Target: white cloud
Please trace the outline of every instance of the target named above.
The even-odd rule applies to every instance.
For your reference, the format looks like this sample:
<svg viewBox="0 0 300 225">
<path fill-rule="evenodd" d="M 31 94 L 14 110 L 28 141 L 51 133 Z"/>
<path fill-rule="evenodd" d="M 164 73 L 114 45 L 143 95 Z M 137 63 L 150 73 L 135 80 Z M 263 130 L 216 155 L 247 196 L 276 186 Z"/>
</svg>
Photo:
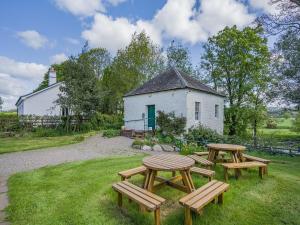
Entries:
<svg viewBox="0 0 300 225">
<path fill-rule="evenodd" d="M 27 31 L 18 32 L 17 35 L 21 40 L 21 41 L 29 47 L 33 48 L 34 49 L 38 49 L 44 47 L 47 42 L 48 42 L 47 38 L 42 35 L 36 31 L 34 30 L 25 30 Z"/>
<path fill-rule="evenodd" d="M 32 63 L 19 62 L 4 56 L 0 56 L 0 73 L 5 73 L 17 78 L 34 79 L 38 78 L 42 75 L 47 71 L 48 67 L 42 64 Z"/>
<path fill-rule="evenodd" d="M 100 0 L 55 0 L 56 3 L 59 8 L 63 10 L 68 11 L 77 16 L 90 16 L 97 12 L 98 11 L 104 12 L 105 11 L 105 7 L 104 6 Z"/>
<path fill-rule="evenodd" d="M 269 0 L 250 0 L 249 2 L 252 7 L 254 8 L 263 10 L 265 13 L 274 14 L 275 14 L 279 11 L 278 10 L 276 6 L 276 4 L 271 4 L 271 1 Z"/>
<path fill-rule="evenodd" d="M 120 4 L 121 3 L 125 2 L 127 0 L 107 0 L 111 5 L 116 6 Z"/>
<path fill-rule="evenodd" d="M 125 47 L 130 41 L 131 37 L 134 32 L 139 32 L 143 30 L 148 34 L 155 43 L 161 43 L 163 39 L 178 39 L 191 44 L 195 44 L 206 40 L 208 36 L 215 34 L 226 26 L 231 26 L 236 25 L 240 28 L 250 24 L 255 19 L 255 15 L 249 13 L 247 7 L 239 1 L 235 0 L 201 0 L 201 8 L 196 4 L 196 0 L 168 0 L 164 6 L 157 12 L 151 20 L 145 20 L 131 21 L 123 17 L 113 18 L 101 13 L 95 14 L 91 27 L 82 32 L 82 37 L 87 40 L 92 47 L 104 47 L 113 53 L 119 49 Z"/>
<path fill-rule="evenodd" d="M 122 17 L 114 19 L 111 17 L 99 13 L 94 16 L 94 21 L 92 26 L 90 29 L 83 31 L 82 36 L 84 39 L 88 40 L 91 47 L 103 47 L 107 48 L 110 52 L 115 52 L 119 49 L 124 47 L 130 42 L 132 34 L 136 31 L 139 32 L 145 30 L 147 34 L 151 36 L 152 40 L 157 43 L 160 43 L 160 35 L 151 23 L 144 21 L 140 20 L 135 23 L 131 23 L 127 18 Z"/>
<path fill-rule="evenodd" d="M 113 6 L 116 6 L 126 1 L 127 0 L 55 0 L 56 5 L 61 9 L 67 11 L 68 11 L 73 14 L 73 15 L 86 17 L 87 16 L 91 16 L 97 13 L 98 12 L 105 12 L 106 10 L 106 5 L 109 4 Z"/>
<path fill-rule="evenodd" d="M 66 41 L 71 44 L 76 45 L 80 44 L 80 41 L 77 39 L 68 37 L 64 39 L 66 40 Z"/>
<path fill-rule="evenodd" d="M 14 108 L 14 105 L 20 95 L 26 94 L 32 91 L 41 81 L 45 72 L 48 70 L 48 66 L 41 64 L 33 63 L 19 62 L 4 56 L 0 56 L 0 95 L 4 101 L 4 105 L 3 107 L 5 110 Z"/>
<path fill-rule="evenodd" d="M 50 58 L 50 63 L 53 64 L 59 64 L 67 60 L 69 58 L 63 53 L 59 53 L 61 54 L 56 54 L 51 57 Z"/>
</svg>

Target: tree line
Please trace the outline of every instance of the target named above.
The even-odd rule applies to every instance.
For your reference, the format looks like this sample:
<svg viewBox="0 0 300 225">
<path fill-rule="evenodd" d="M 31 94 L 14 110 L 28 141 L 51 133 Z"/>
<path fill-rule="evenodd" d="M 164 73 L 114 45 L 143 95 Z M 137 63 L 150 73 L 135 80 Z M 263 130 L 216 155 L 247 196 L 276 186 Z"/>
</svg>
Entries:
<svg viewBox="0 0 300 225">
<path fill-rule="evenodd" d="M 257 128 L 266 120 L 266 104 L 276 100 L 285 101 L 285 104 L 294 104 L 300 109 L 300 74 L 299 70 L 300 60 L 300 40 L 299 36 L 300 26 L 300 2 L 296 0 L 273 0 L 273 4 L 277 4 L 280 13 L 275 16 L 265 15 L 261 16 L 253 26 L 239 29 L 235 26 L 226 28 L 209 38 L 207 42 L 203 44 L 203 52 L 199 57 L 200 64 L 194 68 L 191 59 L 189 49 L 183 46 L 180 42 L 172 41 L 166 50 L 155 44 L 145 32 L 135 33 L 128 46 L 118 51 L 114 57 L 104 48 L 89 49 L 88 43 L 84 46 L 81 53 L 76 56 L 72 56 L 66 61 L 59 65 L 55 65 L 58 80 L 63 80 L 65 85 L 61 87 L 62 93 L 58 101 L 60 105 L 70 108 L 75 115 L 82 116 L 90 116 L 96 112 L 108 114 L 123 114 L 123 95 L 152 78 L 169 67 L 174 66 L 218 90 L 226 94 L 225 121 L 226 132 L 230 135 L 244 135 L 247 128 L 252 127 L 254 139 L 257 134 Z M 275 34 L 278 38 L 270 52 L 267 43 L 267 36 Z M 37 90 L 41 89 L 47 86 L 48 73 L 46 73 L 43 81 Z"/>
</svg>

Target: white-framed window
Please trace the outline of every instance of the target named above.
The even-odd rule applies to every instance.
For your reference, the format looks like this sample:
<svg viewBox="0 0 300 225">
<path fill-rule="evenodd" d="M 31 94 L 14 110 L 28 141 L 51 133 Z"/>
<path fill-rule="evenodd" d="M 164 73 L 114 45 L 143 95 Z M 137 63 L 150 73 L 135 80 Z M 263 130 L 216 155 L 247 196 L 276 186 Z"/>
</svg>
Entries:
<svg viewBox="0 0 300 225">
<path fill-rule="evenodd" d="M 195 102 L 195 120 L 198 121 L 200 120 L 200 109 L 201 107 L 200 102 Z"/>
<path fill-rule="evenodd" d="M 215 106 L 215 117 L 218 118 L 219 118 L 219 106 L 217 103 Z"/>
<path fill-rule="evenodd" d="M 63 107 L 62 106 L 61 111 L 62 116 L 69 116 L 69 109 L 67 107 Z"/>
</svg>

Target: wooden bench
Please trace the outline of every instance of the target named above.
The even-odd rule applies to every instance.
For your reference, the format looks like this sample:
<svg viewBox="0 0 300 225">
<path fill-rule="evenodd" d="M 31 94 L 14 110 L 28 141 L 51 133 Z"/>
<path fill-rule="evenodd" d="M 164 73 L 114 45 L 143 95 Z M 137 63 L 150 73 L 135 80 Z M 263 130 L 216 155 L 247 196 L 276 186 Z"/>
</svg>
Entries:
<svg viewBox="0 0 300 225">
<path fill-rule="evenodd" d="M 242 155 L 243 157 L 246 161 L 255 161 L 260 162 L 266 164 L 267 164 L 267 166 L 265 168 L 264 173 L 267 174 L 268 174 L 268 165 L 271 161 L 271 160 L 261 158 L 245 154 Z"/>
<path fill-rule="evenodd" d="M 205 169 L 197 167 L 192 167 L 190 170 L 191 173 L 199 174 L 200 175 L 208 178 L 209 180 L 210 181 L 211 181 L 215 174 L 215 171 Z"/>
<path fill-rule="evenodd" d="M 215 180 L 213 180 L 191 193 L 185 196 L 179 200 L 180 204 L 182 204 L 185 208 L 185 225 L 192 225 L 192 220 L 191 211 L 201 214 L 204 207 L 211 202 L 215 201 L 216 198 L 218 198 L 218 203 L 221 204 L 223 203 L 223 193 L 228 190 L 229 186 L 229 184 Z"/>
<path fill-rule="evenodd" d="M 148 191 L 126 181 L 122 181 L 117 183 L 112 186 L 114 190 L 118 192 L 118 206 L 122 208 L 122 195 L 126 196 L 127 197 L 131 200 L 137 202 L 140 206 L 144 207 L 148 210 L 150 211 L 154 211 L 155 225 L 160 225 L 160 207 L 165 201 L 165 199 L 158 196 Z"/>
<path fill-rule="evenodd" d="M 207 152 L 194 152 L 193 154 L 200 156 L 208 156 L 209 152 L 205 151 Z M 226 152 L 219 151 L 218 155 L 220 155 L 223 159 L 226 154 Z"/>
<path fill-rule="evenodd" d="M 203 166 L 210 168 L 214 165 L 214 163 L 202 157 L 195 155 L 189 155 L 187 156 L 195 160 L 196 163 L 198 163 Z"/>
<path fill-rule="evenodd" d="M 121 178 L 122 181 L 125 180 L 129 179 L 130 177 L 135 175 L 140 174 L 145 176 L 147 169 L 145 166 L 142 166 L 134 168 L 128 170 L 119 172 L 118 175 L 122 177 Z"/>
<path fill-rule="evenodd" d="M 224 167 L 224 177 L 226 182 L 228 179 L 228 169 L 235 169 L 235 175 L 237 179 L 240 175 L 240 169 L 248 168 L 259 167 L 259 175 L 262 179 L 263 178 L 263 174 L 265 169 L 267 165 L 263 163 L 254 161 L 250 162 L 246 162 L 236 163 L 225 163 L 221 165 Z"/>
</svg>

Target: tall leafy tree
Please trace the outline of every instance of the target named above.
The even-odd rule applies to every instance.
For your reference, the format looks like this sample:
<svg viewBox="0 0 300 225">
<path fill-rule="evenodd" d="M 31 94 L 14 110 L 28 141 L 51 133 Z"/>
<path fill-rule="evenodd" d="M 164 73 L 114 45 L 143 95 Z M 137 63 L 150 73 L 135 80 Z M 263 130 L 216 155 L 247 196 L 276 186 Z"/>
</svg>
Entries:
<svg viewBox="0 0 300 225">
<path fill-rule="evenodd" d="M 2 111 L 3 105 L 4 102 L 2 98 L 0 96 L 0 111 Z"/>
<path fill-rule="evenodd" d="M 95 72 L 91 59 L 87 54 L 82 54 L 76 57 L 72 56 L 65 63 L 63 72 L 64 80 L 64 84 L 60 87 L 61 93 L 58 100 L 58 104 L 62 106 L 70 109 L 72 113 L 80 119 L 85 116 L 90 116 L 98 109 L 100 102 L 99 103 L 100 92 L 98 83 L 98 79 Z"/>
<path fill-rule="evenodd" d="M 270 3 L 276 7 L 276 13 L 272 14 L 265 14 L 258 18 L 258 23 L 262 24 L 269 35 L 279 35 L 278 41 L 275 44 L 273 62 L 272 61 L 274 75 L 277 75 L 278 80 L 278 84 L 273 91 L 274 95 L 283 99 L 288 103 L 292 103 L 297 105 L 300 110 L 300 66 L 299 68 L 300 60 L 300 36 L 299 38 L 300 30 L 300 0 L 270 0 Z"/>
<path fill-rule="evenodd" d="M 167 63 L 169 67 L 173 66 L 186 73 L 191 75 L 192 73 L 193 75 L 193 69 L 190 56 L 190 53 L 188 49 L 180 44 L 181 43 L 177 43 L 173 40 L 170 45 L 167 49 Z"/>
<path fill-rule="evenodd" d="M 248 123 L 246 113 L 247 105 L 249 102 L 249 95 L 255 91 L 255 87 L 266 79 L 261 79 L 269 62 L 269 53 L 266 39 L 261 36 L 263 31 L 261 27 L 253 28 L 247 27 L 242 30 L 238 30 L 236 26 L 230 27 L 232 28 L 227 27 L 216 35 L 209 38 L 207 43 L 204 46 L 204 50 L 202 68 L 207 71 L 208 78 L 214 85 L 216 87 L 220 88 L 226 93 L 228 102 L 228 108 L 225 116 L 229 131 L 229 135 L 235 135 L 243 132 L 246 128 Z"/>
<path fill-rule="evenodd" d="M 164 68 L 164 59 L 162 55 L 162 49 L 153 43 L 144 31 L 138 34 L 136 32 L 132 37 L 132 39 L 128 46 L 124 49 L 119 50 L 110 67 L 106 69 L 101 81 L 102 90 L 105 95 L 103 99 L 105 99 L 103 110 L 108 113 L 115 113 L 123 111 L 123 95 L 133 89 L 160 73 Z"/>
</svg>

